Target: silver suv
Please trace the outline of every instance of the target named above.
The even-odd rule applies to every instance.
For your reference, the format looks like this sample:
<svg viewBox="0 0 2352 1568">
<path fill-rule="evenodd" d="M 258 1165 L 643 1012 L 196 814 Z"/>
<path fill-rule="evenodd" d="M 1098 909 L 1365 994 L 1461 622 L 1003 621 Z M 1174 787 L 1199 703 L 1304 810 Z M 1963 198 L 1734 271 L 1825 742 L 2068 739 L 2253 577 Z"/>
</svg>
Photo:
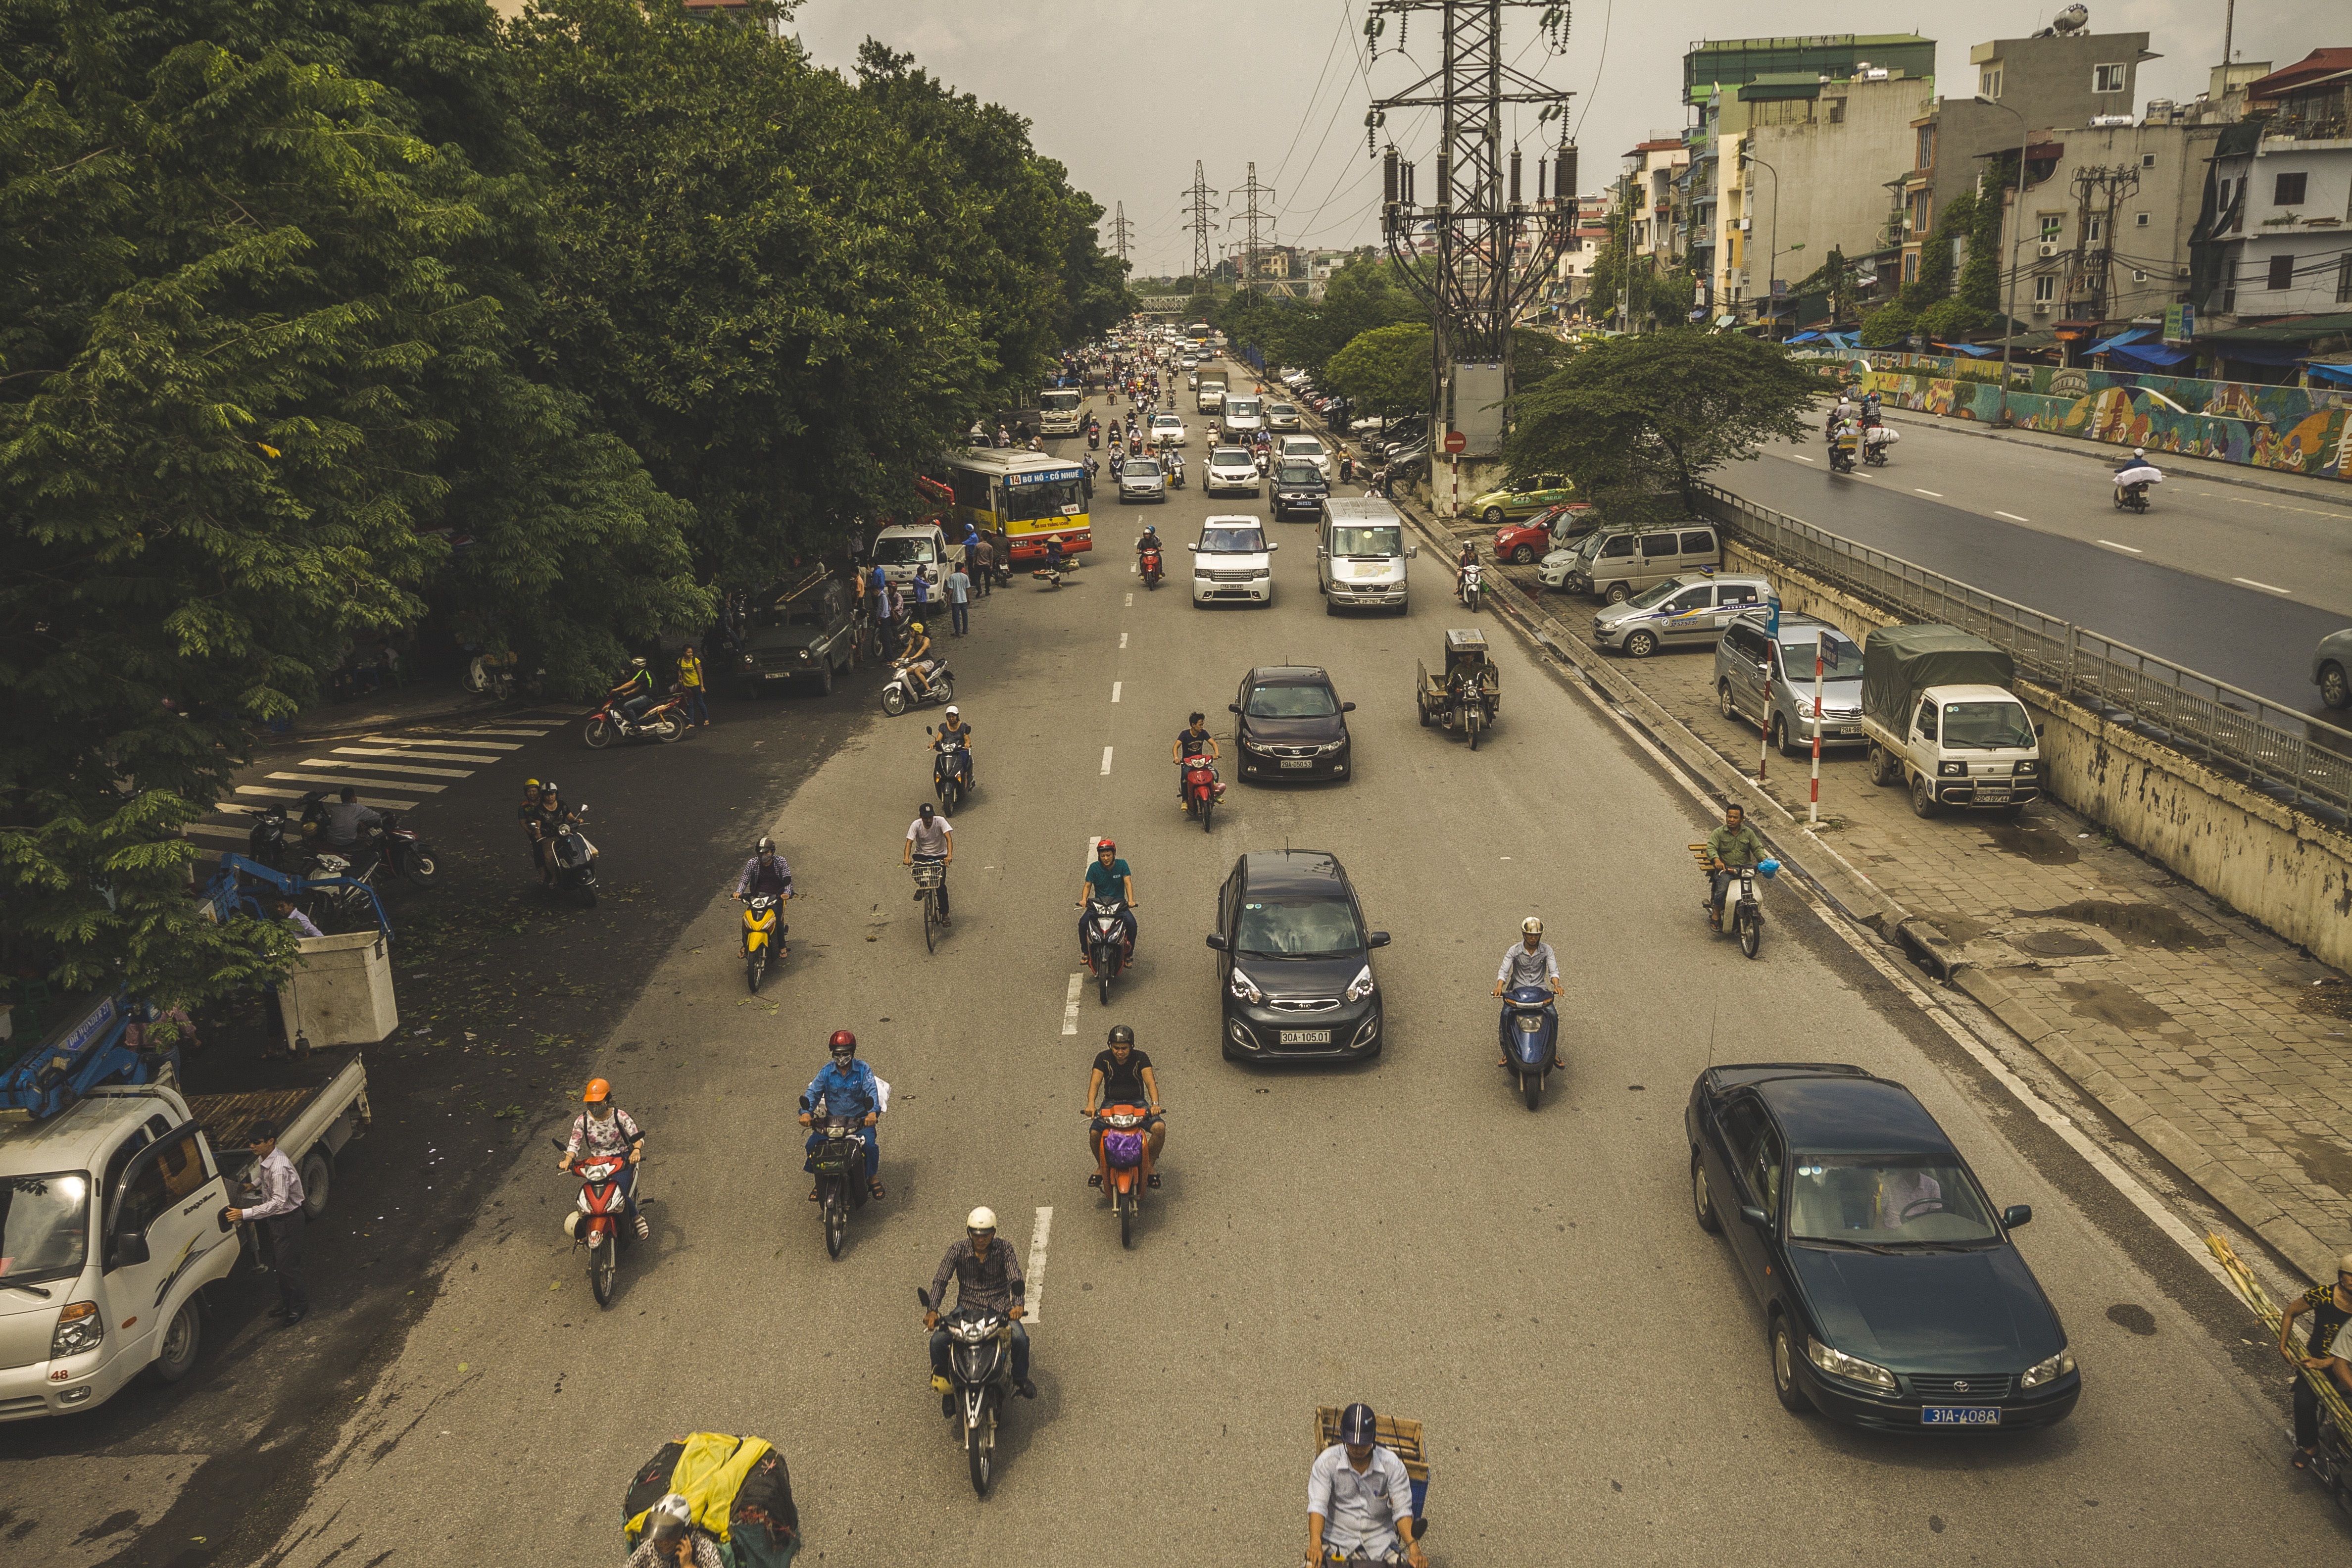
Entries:
<svg viewBox="0 0 2352 1568">
<path fill-rule="evenodd" d="M 1757 723 L 1784 756 L 1810 750 L 1817 718 L 1814 709 L 1816 653 L 1822 665 L 1820 729 L 1822 747 L 1867 744 L 1861 724 L 1863 668 L 1861 648 L 1834 626 L 1810 616 L 1781 614 L 1775 636 L 1767 609 L 1742 613 L 1727 626 L 1717 647 L 1715 677 L 1718 708 L 1725 716 Z"/>
</svg>

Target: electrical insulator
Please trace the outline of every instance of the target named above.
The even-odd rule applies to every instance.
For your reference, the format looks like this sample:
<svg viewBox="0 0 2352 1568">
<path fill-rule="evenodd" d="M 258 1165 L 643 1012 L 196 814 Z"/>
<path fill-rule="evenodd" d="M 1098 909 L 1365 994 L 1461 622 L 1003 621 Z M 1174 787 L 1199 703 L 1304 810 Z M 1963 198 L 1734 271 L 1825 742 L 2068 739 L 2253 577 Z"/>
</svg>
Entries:
<svg viewBox="0 0 2352 1568">
<path fill-rule="evenodd" d="M 1571 142 L 1560 147 L 1554 163 L 1553 189 L 1555 195 L 1562 199 L 1572 197 L 1578 190 L 1578 148 Z"/>
<path fill-rule="evenodd" d="M 1450 159 L 1448 154 L 1440 153 L 1436 165 L 1436 205 L 1442 207 L 1451 207 L 1450 171 Z"/>
<path fill-rule="evenodd" d="M 1508 197 L 1510 205 L 1517 205 L 1521 204 L 1521 153 L 1515 146 L 1509 154 Z"/>
<path fill-rule="evenodd" d="M 1401 200 L 1407 208 L 1415 205 L 1417 201 L 1415 190 L 1415 164 L 1411 161 L 1405 161 L 1401 165 L 1402 195 Z"/>
<path fill-rule="evenodd" d="M 1394 150 L 1391 148 L 1383 154 L 1383 201 L 1392 204 L 1399 200 L 1399 162 Z"/>
</svg>

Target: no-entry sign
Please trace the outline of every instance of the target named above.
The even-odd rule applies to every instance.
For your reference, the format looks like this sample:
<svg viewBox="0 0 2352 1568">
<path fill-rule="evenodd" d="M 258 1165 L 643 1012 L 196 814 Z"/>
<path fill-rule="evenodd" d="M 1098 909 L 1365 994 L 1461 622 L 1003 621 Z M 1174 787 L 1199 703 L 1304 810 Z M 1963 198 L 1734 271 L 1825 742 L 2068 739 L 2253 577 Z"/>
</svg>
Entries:
<svg viewBox="0 0 2352 1568">
<path fill-rule="evenodd" d="M 1467 440 L 1465 433 L 1458 431 L 1448 431 L 1444 439 L 1444 450 L 1450 455 L 1459 455 L 1466 449 Z"/>
</svg>

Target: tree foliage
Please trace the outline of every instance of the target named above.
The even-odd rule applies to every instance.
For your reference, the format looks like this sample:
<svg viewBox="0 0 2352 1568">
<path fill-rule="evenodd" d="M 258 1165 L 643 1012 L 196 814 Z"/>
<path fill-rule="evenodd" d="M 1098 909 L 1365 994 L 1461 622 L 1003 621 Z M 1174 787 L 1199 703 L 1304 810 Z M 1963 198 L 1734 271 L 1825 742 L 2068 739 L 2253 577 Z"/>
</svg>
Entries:
<svg viewBox="0 0 2352 1568">
<path fill-rule="evenodd" d="M 1990 328 L 2000 321 L 1998 293 L 2000 265 L 1999 247 L 2001 211 L 1998 184 L 2011 165 L 1997 165 L 1980 178 L 1980 189 L 1963 192 L 1948 204 L 1920 251 L 1918 276 L 1904 284 L 1893 300 L 1864 318 L 1860 342 L 1867 347 L 1898 346 L 1912 332 L 1947 340 Z M 1956 240 L 1967 241 L 1967 258 L 1955 289 L 1953 247 Z"/>
<path fill-rule="evenodd" d="M 1515 396 L 1504 455 L 1513 472 L 1566 472 L 1581 493 L 1601 504 L 1675 489 L 1688 500 L 1698 478 L 1727 462 L 1751 459 L 1763 441 L 1801 436 L 1805 414 L 1822 384 L 1810 371 L 1791 362 L 1780 347 L 1742 336 L 1685 327 L 1596 342 L 1573 354 L 1558 373 Z"/>
<path fill-rule="evenodd" d="M 1392 416 L 1428 408 L 1431 397 L 1433 338 L 1430 327 L 1405 322 L 1376 328 L 1359 334 L 1328 360 L 1324 383 L 1349 401 L 1357 413 Z"/>
<path fill-rule="evenodd" d="M 1428 321 L 1428 308 L 1396 274 L 1392 262 L 1360 253 L 1332 274 L 1319 300 L 1301 300 L 1242 291 L 1229 298 L 1216 321 L 1232 342 L 1259 350 L 1268 363 L 1306 369 L 1319 381 L 1324 380 L 1330 359 L 1362 333 L 1381 327 Z"/>
</svg>

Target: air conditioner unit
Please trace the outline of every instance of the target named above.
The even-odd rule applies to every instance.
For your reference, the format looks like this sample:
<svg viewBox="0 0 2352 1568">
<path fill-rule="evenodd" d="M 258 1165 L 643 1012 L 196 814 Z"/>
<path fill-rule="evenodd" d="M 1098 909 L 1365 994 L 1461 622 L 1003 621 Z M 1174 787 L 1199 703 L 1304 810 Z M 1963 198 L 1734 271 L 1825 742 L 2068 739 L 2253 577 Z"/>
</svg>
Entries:
<svg viewBox="0 0 2352 1568">
<path fill-rule="evenodd" d="M 2034 301 L 2032 310 L 2035 315 L 2046 315 L 2050 313 L 2052 307 L 2051 301 Z"/>
<path fill-rule="evenodd" d="M 2144 282 L 2147 280 L 2147 274 L 2144 271 L 2135 270 L 2132 275 L 2134 282 Z"/>
<path fill-rule="evenodd" d="M 2060 253 L 2061 247 L 2054 243 L 2040 243 L 2038 247 L 2038 256 L 2044 258 L 2054 258 Z"/>
</svg>

